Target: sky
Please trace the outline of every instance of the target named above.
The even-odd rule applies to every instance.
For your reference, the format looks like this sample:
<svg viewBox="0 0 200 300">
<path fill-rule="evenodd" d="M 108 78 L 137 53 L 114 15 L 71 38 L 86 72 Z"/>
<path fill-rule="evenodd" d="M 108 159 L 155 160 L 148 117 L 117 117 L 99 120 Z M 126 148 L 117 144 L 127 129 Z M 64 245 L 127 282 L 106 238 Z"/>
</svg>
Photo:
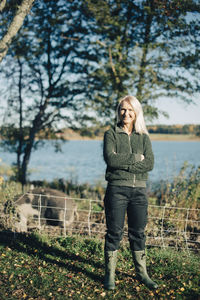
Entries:
<svg viewBox="0 0 200 300">
<path fill-rule="evenodd" d="M 159 100 L 159 101 L 156 106 L 161 110 L 165 111 L 169 114 L 169 118 L 163 117 L 165 116 L 160 116 L 158 119 L 153 121 L 153 124 L 173 125 L 176 124 L 200 124 L 200 98 L 198 99 L 197 99 L 195 104 L 186 104 L 182 101 L 177 101 L 173 99 L 172 100 L 166 99 Z"/>
<path fill-rule="evenodd" d="M 160 98 L 155 105 L 157 106 L 159 110 L 165 111 L 169 114 L 169 118 L 163 117 L 165 116 L 160 115 L 159 118 L 153 121 L 146 121 L 147 125 L 153 125 L 151 124 L 158 125 L 160 124 L 165 125 L 171 125 L 182 124 L 180 125 L 189 124 L 196 124 L 200 125 L 200 93 L 198 100 L 197 98 L 193 100 L 197 104 L 189 104 L 183 103 L 185 102 L 177 99 L 161 98 Z M 5 108 L 3 104 L 5 104 L 5 100 L 0 97 L 0 109 Z M 2 122 L 3 114 L 0 119 L 0 125 Z M 2 83 L 0 79 L 0 86 L 1 84 Z"/>
</svg>

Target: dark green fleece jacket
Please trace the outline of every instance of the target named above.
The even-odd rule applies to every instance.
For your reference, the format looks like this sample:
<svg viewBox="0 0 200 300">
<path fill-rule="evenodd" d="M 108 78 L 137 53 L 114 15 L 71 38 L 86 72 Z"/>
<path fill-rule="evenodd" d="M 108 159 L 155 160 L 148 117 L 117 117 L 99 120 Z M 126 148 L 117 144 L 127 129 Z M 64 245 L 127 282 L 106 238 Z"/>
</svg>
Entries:
<svg viewBox="0 0 200 300">
<path fill-rule="evenodd" d="M 105 132 L 104 137 L 104 148 L 103 152 L 105 161 L 107 165 L 106 174 L 106 179 L 110 185 L 115 185 L 137 187 L 146 187 L 146 181 L 148 177 L 147 172 L 153 170 L 154 160 L 154 156 L 152 150 L 151 142 L 147 134 L 139 134 L 134 131 L 130 136 L 124 132 L 122 128 L 118 126 L 114 127 Z M 144 160 L 141 161 L 141 154 L 145 155 L 144 156 Z"/>
</svg>

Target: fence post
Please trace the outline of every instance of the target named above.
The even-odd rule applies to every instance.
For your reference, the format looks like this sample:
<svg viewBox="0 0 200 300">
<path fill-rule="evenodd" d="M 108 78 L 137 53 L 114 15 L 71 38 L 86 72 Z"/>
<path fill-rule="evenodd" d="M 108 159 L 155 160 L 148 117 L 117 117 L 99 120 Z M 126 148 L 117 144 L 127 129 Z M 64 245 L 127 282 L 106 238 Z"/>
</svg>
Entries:
<svg viewBox="0 0 200 300">
<path fill-rule="evenodd" d="M 91 211 L 92 207 L 91 206 L 91 201 L 89 198 L 89 206 L 88 219 L 88 234 L 90 237 L 91 233 L 90 221 Z"/>
<path fill-rule="evenodd" d="M 165 248 L 164 239 L 164 234 L 163 236 L 164 230 L 164 222 L 165 212 L 166 206 L 164 206 L 163 209 L 162 217 L 161 230 L 161 236 L 163 248 Z"/>
<path fill-rule="evenodd" d="M 186 217 L 185 226 L 184 233 L 186 245 L 187 251 L 189 251 L 188 245 L 187 232 L 187 228 L 189 213 L 189 208 L 187 208 L 187 212 Z"/>
<path fill-rule="evenodd" d="M 38 222 L 39 232 L 41 232 L 41 208 L 42 210 L 41 203 L 41 194 L 39 194 L 39 209 Z"/>
<path fill-rule="evenodd" d="M 16 216 L 17 218 L 16 211 L 16 202 L 14 205 L 15 212 L 13 216 L 14 220 L 14 240 L 16 237 Z"/>
<path fill-rule="evenodd" d="M 64 201 L 65 201 L 64 210 L 64 218 L 63 222 L 64 228 L 64 235 L 66 238 L 66 206 L 67 208 L 66 202 L 67 200 L 65 196 Z"/>
</svg>

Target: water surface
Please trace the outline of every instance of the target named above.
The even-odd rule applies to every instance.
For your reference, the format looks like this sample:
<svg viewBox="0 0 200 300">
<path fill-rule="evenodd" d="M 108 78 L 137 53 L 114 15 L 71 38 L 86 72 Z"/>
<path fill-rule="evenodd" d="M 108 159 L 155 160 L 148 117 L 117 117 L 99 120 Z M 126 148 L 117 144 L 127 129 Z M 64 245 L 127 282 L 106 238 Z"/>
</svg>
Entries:
<svg viewBox="0 0 200 300">
<path fill-rule="evenodd" d="M 94 184 L 99 181 L 105 184 L 104 176 L 106 167 L 103 159 L 102 150 L 102 141 L 92 140 L 82 140 L 78 141 L 65 141 L 62 145 L 62 152 L 55 153 L 54 148 L 51 141 L 45 141 L 44 146 L 40 149 L 33 152 L 30 161 L 29 168 L 31 171 L 30 180 L 44 180 L 51 181 L 56 178 L 62 178 L 66 180 L 72 180 L 78 183 L 85 183 Z M 149 180 L 155 182 L 161 180 L 172 180 L 172 178 L 178 174 L 185 161 L 196 166 L 200 165 L 200 142 L 164 141 L 153 141 L 152 145 L 155 157 L 155 165 L 153 170 L 149 174 Z M 4 153 L 1 148 L 0 157 L 3 162 L 10 165 L 15 161 L 16 155 L 9 153 Z"/>
</svg>

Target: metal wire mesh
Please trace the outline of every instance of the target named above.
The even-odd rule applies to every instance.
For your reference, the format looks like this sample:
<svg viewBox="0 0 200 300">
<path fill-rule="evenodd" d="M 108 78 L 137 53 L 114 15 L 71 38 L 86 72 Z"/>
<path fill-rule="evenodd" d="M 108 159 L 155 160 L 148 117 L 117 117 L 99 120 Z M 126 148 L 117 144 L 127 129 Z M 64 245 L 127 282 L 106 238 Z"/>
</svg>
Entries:
<svg viewBox="0 0 200 300">
<path fill-rule="evenodd" d="M 65 197 L 60 197 L 52 196 L 54 199 L 59 198 L 59 205 L 52 206 L 44 205 L 45 201 L 44 202 L 45 195 L 27 193 L 22 196 L 25 197 L 32 197 L 37 200 L 32 205 L 35 214 L 26 216 L 27 226 L 27 230 L 31 231 L 35 230 L 52 235 L 60 235 L 75 234 L 89 236 L 95 236 L 100 238 L 104 237 L 106 230 L 103 201 L 99 200 Z M 193 250 L 200 251 L 200 221 L 199 219 L 200 209 L 196 209 L 180 207 L 161 206 L 149 205 L 148 214 L 148 223 L 146 229 L 146 245 L 160 247 L 172 247 L 178 249 Z M 124 227 L 124 239 L 128 241 L 128 235 L 127 220 Z M 15 219 L 15 229 L 20 228 L 17 225 L 20 221 L 16 214 Z M 43 213 L 49 210 L 55 211 L 53 216 Z M 73 207 L 68 205 L 69 201 L 75 205 Z M 20 218 L 24 215 L 22 210 Z M 63 203 L 61 206 L 60 204 L 62 199 Z M 18 204 L 16 200 L 16 209 Z"/>
</svg>

